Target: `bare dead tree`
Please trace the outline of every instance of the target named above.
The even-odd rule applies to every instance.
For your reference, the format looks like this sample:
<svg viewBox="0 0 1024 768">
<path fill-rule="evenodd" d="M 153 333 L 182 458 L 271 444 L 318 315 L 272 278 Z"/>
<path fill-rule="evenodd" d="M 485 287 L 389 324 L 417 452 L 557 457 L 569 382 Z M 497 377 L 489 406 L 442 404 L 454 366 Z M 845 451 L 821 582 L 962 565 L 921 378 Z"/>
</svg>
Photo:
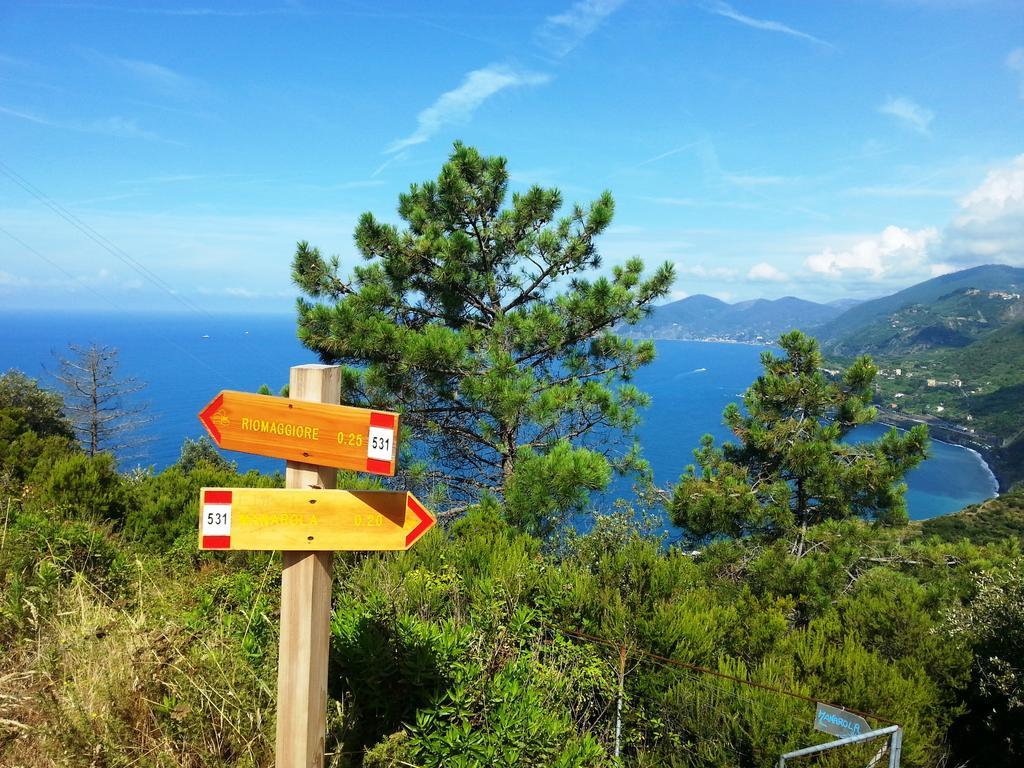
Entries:
<svg viewBox="0 0 1024 768">
<path fill-rule="evenodd" d="M 69 345 L 69 356 L 58 358 L 58 371 L 55 375 L 63 390 L 66 415 L 83 447 L 90 457 L 104 451 L 120 455 L 140 450 L 148 439 L 138 434 L 140 428 L 151 421 L 144 405 L 130 402 L 130 396 L 144 389 L 145 383 L 133 377 L 118 377 L 118 349 L 93 343 L 88 346 Z"/>
</svg>

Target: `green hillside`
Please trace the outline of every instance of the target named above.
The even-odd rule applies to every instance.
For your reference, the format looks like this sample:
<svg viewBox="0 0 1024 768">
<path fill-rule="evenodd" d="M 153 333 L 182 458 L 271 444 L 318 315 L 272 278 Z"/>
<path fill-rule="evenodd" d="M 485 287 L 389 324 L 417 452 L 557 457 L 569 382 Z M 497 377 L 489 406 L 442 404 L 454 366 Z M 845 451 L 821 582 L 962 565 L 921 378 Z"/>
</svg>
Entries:
<svg viewBox="0 0 1024 768">
<path fill-rule="evenodd" d="M 1016 435 L 1024 425 L 1024 319 L 996 332 L 967 348 L 946 354 L 952 365 L 958 367 L 968 375 L 984 382 L 982 391 L 973 398 L 973 414 L 988 429 L 1001 436 L 1008 437 Z"/>
<path fill-rule="evenodd" d="M 1017 439 L 1024 428 L 1024 331 L 1024 320 L 1018 320 L 965 347 L 878 358 L 883 371 L 878 380 L 879 398 L 888 405 L 902 411 L 937 416 L 991 435 L 1003 442 Z"/>
<path fill-rule="evenodd" d="M 853 333 L 831 343 L 830 348 L 834 354 L 868 353 L 877 356 L 898 355 L 934 349 L 961 348 L 1024 316 L 1024 294 L 1012 289 L 985 289 L 971 287 L 958 289 L 929 303 L 911 303 L 859 329 Z"/>
<path fill-rule="evenodd" d="M 926 417 L 937 427 L 950 427 L 961 431 L 951 439 L 965 439 L 987 449 L 987 458 L 1003 489 L 1024 478 L 1024 347 L 1024 269 L 996 265 L 975 268 L 932 279 L 889 296 L 859 305 L 817 331 L 830 358 L 841 365 L 864 353 L 872 356 L 881 369 L 876 382 L 877 402 L 895 416 Z"/>
<path fill-rule="evenodd" d="M 891 327 L 894 316 L 899 315 L 905 320 L 915 319 L 912 325 L 919 328 L 927 327 L 930 318 L 926 313 L 916 317 L 907 310 L 915 306 L 929 307 L 954 294 L 972 289 L 985 292 L 996 291 L 1024 294 L 1024 269 L 1001 265 L 986 265 L 940 276 L 902 290 L 894 294 L 856 305 L 816 331 L 825 351 L 834 355 L 855 352 L 859 349 L 859 340 L 866 334 L 868 344 L 882 344 L 899 333 L 886 334 L 881 330 L 887 325 Z"/>
<path fill-rule="evenodd" d="M 925 536 L 936 536 L 948 542 L 954 542 L 965 539 L 977 544 L 989 544 L 1008 538 L 1017 539 L 1024 547 L 1024 486 L 999 497 L 966 508 L 955 514 L 937 517 L 925 521 L 920 525 Z"/>
</svg>

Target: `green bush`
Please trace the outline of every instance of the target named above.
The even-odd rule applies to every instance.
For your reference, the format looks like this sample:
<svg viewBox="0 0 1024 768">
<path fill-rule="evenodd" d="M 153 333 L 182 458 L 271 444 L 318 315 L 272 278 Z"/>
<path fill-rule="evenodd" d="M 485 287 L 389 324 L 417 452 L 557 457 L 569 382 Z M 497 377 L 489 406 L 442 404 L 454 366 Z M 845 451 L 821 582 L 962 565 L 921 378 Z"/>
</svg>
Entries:
<svg viewBox="0 0 1024 768">
<path fill-rule="evenodd" d="M 77 449 L 72 439 L 61 435 L 41 436 L 30 429 L 23 413 L 12 409 L 4 410 L 0 409 L 0 492 L 20 496 L 28 489 L 23 486 L 38 464 L 52 465 L 59 457 L 74 453 Z"/>
<path fill-rule="evenodd" d="M 924 535 L 938 537 L 945 541 L 957 541 L 965 539 L 977 544 L 995 543 L 1008 539 L 1016 539 L 1024 548 L 1024 486 L 1019 486 L 1000 496 L 966 508 L 957 513 L 924 520 L 921 526 Z"/>
<path fill-rule="evenodd" d="M 0 376 L 0 412 L 17 412 L 24 421 L 26 431 L 31 431 L 41 438 L 55 437 L 74 439 L 73 427 L 64 414 L 64 402 L 60 394 L 40 387 L 37 381 L 16 370 L 12 369 Z"/>
<path fill-rule="evenodd" d="M 253 471 L 240 475 L 230 466 L 199 460 L 186 469 L 179 465 L 173 466 L 161 473 L 140 478 L 133 490 L 134 502 L 125 519 L 124 534 L 148 551 L 166 551 L 176 540 L 191 537 L 194 543 L 198 534 L 199 506 L 200 489 L 204 487 L 281 487 L 282 479 L 279 475 L 267 476 Z"/>
<path fill-rule="evenodd" d="M 29 480 L 37 505 L 57 507 L 68 518 L 110 522 L 121 526 L 135 501 L 123 477 L 117 472 L 114 457 L 110 454 L 103 453 L 90 457 L 80 452 L 58 457 L 51 462 L 41 462 L 37 464 Z"/>
<path fill-rule="evenodd" d="M 1024 560 L 1018 560 L 1004 569 L 996 569 L 980 574 L 975 583 L 976 592 L 969 604 L 950 610 L 946 638 L 956 643 L 968 642 L 974 652 L 974 662 L 970 671 L 970 681 L 965 698 L 965 711 L 953 730 L 953 741 L 968 754 L 977 755 L 981 764 L 995 766 L 1019 765 L 1024 756 Z"/>
</svg>

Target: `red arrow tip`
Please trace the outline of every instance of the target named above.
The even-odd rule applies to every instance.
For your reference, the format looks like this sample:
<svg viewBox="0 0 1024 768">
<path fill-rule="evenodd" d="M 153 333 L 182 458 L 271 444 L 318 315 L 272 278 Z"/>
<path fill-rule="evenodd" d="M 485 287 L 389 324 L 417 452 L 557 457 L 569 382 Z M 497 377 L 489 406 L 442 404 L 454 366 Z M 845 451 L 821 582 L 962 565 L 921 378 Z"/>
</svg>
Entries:
<svg viewBox="0 0 1024 768">
<path fill-rule="evenodd" d="M 419 503 L 410 492 L 407 496 L 407 508 L 416 515 L 420 522 L 406 537 L 406 548 L 408 548 L 436 523 L 434 516 Z"/>
<path fill-rule="evenodd" d="M 219 411 L 223 403 L 224 396 L 223 392 L 215 397 L 199 414 L 199 418 L 218 446 L 221 444 L 221 435 L 218 429 L 212 420 L 212 416 Z"/>
</svg>

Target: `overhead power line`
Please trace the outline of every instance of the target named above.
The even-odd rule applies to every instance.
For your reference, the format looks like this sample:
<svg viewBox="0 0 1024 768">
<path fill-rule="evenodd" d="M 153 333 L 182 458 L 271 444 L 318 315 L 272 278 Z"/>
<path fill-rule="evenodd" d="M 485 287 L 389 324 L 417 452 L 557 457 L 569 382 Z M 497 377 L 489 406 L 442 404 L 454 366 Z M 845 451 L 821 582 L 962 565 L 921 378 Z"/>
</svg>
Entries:
<svg viewBox="0 0 1024 768">
<path fill-rule="evenodd" d="M 630 652 L 646 658 L 662 665 L 693 671 L 723 679 L 743 685 L 760 689 L 815 704 L 823 704 L 850 712 L 865 717 L 869 717 L 888 725 L 900 725 L 894 721 L 876 714 L 817 699 L 803 694 L 744 679 L 715 670 L 665 657 L 640 648 L 630 648 Z M 547 625 L 551 628 L 568 636 L 616 649 L 622 648 L 622 643 L 617 642 L 586 633 L 553 625 Z"/>
<path fill-rule="evenodd" d="M 74 276 L 59 264 L 0 225 L 0 233 L 2 233 L 26 250 L 57 270 L 71 281 L 77 280 Z M 214 367 L 186 348 L 162 335 L 158 336 L 167 344 L 193 360 L 199 365 L 221 376 L 226 376 L 225 372 Z M 114 309 L 123 312 L 127 310 L 117 304 L 107 297 L 87 286 L 84 286 L 87 291 L 100 300 L 108 304 Z"/>
<path fill-rule="evenodd" d="M 215 315 L 179 293 L 161 277 L 78 217 L 0 159 L 0 172 L 22 189 L 27 192 L 101 248 L 122 262 L 187 309 L 210 320 L 216 320 Z M 58 264 L 5 229 L 0 229 L 10 238 L 72 280 L 74 276 Z M 224 376 L 225 372 L 216 369 L 173 341 L 163 338 L 165 342 L 192 358 L 209 370 Z M 127 311 L 94 290 L 90 292 L 119 311 Z M 255 353 L 267 363 L 273 362 L 263 347 L 257 347 Z"/>
<path fill-rule="evenodd" d="M 0 160 L 0 171 L 13 182 L 38 200 L 69 224 L 75 228 L 100 247 L 135 271 L 151 283 L 169 295 L 176 301 L 190 310 L 212 319 L 212 314 L 180 294 L 158 275 L 120 248 L 49 196 Z"/>
</svg>

